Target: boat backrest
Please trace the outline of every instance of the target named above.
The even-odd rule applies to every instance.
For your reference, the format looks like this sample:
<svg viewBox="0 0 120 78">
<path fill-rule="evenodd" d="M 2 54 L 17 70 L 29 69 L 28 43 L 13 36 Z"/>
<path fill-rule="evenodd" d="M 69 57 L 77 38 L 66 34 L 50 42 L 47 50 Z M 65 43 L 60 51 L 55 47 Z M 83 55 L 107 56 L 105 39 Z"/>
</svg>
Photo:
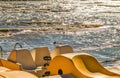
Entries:
<svg viewBox="0 0 120 78">
<path fill-rule="evenodd" d="M 45 56 L 50 56 L 50 53 L 48 47 L 36 47 L 38 48 L 34 48 L 31 53 L 34 61 L 37 66 L 45 66 L 43 65 L 47 62 L 43 59 Z"/>
<path fill-rule="evenodd" d="M 36 66 L 31 55 L 30 51 L 26 49 L 21 49 L 17 50 L 13 50 L 10 54 L 8 58 L 9 59 L 7 60 L 12 62 L 21 64 L 22 68 L 26 70 L 33 70 L 37 67 Z"/>
<path fill-rule="evenodd" d="M 71 46 L 67 45 L 62 45 L 64 46 L 59 46 L 55 47 L 51 53 L 51 57 L 53 58 L 58 55 L 63 54 L 69 53 L 73 53 L 73 48 Z"/>
</svg>

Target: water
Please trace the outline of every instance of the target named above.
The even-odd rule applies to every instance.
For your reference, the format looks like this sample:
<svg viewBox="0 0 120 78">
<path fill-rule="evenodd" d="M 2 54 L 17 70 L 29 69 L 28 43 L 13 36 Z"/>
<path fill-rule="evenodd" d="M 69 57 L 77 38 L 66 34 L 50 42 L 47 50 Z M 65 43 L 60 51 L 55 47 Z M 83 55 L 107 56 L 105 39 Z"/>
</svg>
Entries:
<svg viewBox="0 0 120 78">
<path fill-rule="evenodd" d="M 74 48 L 75 52 L 79 52 L 81 51 L 89 53 L 95 56 L 99 61 L 114 60 L 120 60 L 120 42 L 120 35 L 119 31 L 115 28 L 113 30 L 113 27 L 108 27 L 106 28 L 96 28 L 84 29 L 80 31 L 69 32 L 59 32 L 61 31 L 55 32 L 41 32 L 35 31 L 20 33 L 15 35 L 11 37 L 4 38 L 0 38 L 0 43 L 2 47 L 3 45 L 3 49 L 8 51 L 12 50 L 15 44 L 15 43 L 19 43 L 24 46 L 23 47 L 28 49 L 31 50 L 36 47 L 41 46 L 45 46 L 49 47 L 50 51 L 54 48 L 54 45 L 52 44 L 54 41 L 61 42 L 61 43 L 70 45 Z"/>
<path fill-rule="evenodd" d="M 120 1 L 106 0 L 97 0 L 99 1 L 93 0 L 86 0 L 82 1 L 78 0 L 65 1 L 60 0 L 56 1 L 43 1 L 39 2 L 39 3 L 34 1 L 32 2 L 24 2 L 24 4 L 21 4 L 21 2 L 11 2 L 9 6 L 2 5 L 1 4 L 0 9 L 5 11 L 0 11 L 0 28 L 31 28 L 50 27 L 54 27 L 59 26 L 57 27 L 64 26 L 76 26 L 76 24 L 94 24 L 92 23 L 104 25 L 102 27 L 96 28 L 91 28 L 83 29 L 75 31 L 52 31 L 46 32 L 29 30 L 25 30 L 16 32 L 12 32 L 13 36 L 7 37 L 0 37 L 0 44 L 5 52 L 9 52 L 4 57 L 6 59 L 9 53 L 13 48 L 15 43 L 19 43 L 23 45 L 24 48 L 29 48 L 27 49 L 31 50 L 36 47 L 41 46 L 45 46 L 49 47 L 50 52 L 54 47 L 53 42 L 55 41 L 70 45 L 73 47 L 75 52 L 80 52 L 82 51 L 91 54 L 96 57 L 98 61 L 102 62 L 103 61 L 107 61 L 120 60 L 120 26 L 119 28 L 120 22 L 120 15 L 119 17 L 120 11 Z M 27 23 L 41 22 L 39 21 L 44 21 L 49 22 L 46 24 L 29 24 Z M 52 24 L 54 23 L 52 22 L 58 22 L 59 20 L 59 23 Z M 53 23 L 51 24 L 47 24 L 51 22 Z M 15 8 L 17 9 L 15 11 L 14 7 Z"/>
<path fill-rule="evenodd" d="M 49 1 L 37 1 L 15 2 L 1 2 L 0 11 L 1 9 L 0 18 L 0 23 L 1 27 L 8 27 L 7 25 L 11 25 L 9 27 L 16 27 L 20 26 L 24 27 L 27 26 L 32 27 L 51 26 L 49 27 L 65 25 L 83 24 L 96 23 L 104 25 L 119 25 L 120 23 L 120 15 L 119 17 L 120 11 L 120 1 L 104 0 L 97 0 L 99 1 L 93 0 L 86 0 L 82 1 L 78 0 L 69 0 L 71 1 L 63 0 L 65 1 L 59 0 L 51 0 Z M 46 22 L 52 22 L 52 24 L 48 25 L 42 24 L 41 23 L 37 24 L 30 24 L 30 25 L 27 23 L 40 22 L 44 22 L 42 21 Z M 58 23 L 57 24 L 53 24 L 53 21 L 54 22 Z"/>
</svg>

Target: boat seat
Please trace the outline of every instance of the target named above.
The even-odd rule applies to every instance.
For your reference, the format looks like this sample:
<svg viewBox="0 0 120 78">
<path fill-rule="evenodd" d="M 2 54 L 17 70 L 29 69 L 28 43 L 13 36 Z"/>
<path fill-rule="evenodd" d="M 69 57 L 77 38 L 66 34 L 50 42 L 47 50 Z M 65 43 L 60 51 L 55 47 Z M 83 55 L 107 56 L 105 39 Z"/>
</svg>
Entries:
<svg viewBox="0 0 120 78">
<path fill-rule="evenodd" d="M 29 50 L 25 49 L 20 49 L 18 50 L 13 50 L 10 54 L 8 58 L 8 62 L 9 61 L 16 63 L 21 64 L 22 68 L 26 70 L 32 70 L 37 68 L 33 60 Z"/>
<path fill-rule="evenodd" d="M 32 56 L 29 50 L 27 49 L 20 49 L 16 50 L 13 50 L 8 57 L 8 61 L 18 64 L 21 66 L 21 70 L 22 70 L 33 73 L 33 74 L 41 76 L 44 72 L 45 70 L 42 69 L 42 67 L 38 67 L 33 60 Z"/>
<path fill-rule="evenodd" d="M 20 70 L 20 66 L 16 64 L 6 60 L 0 58 L 0 78 L 38 78 L 38 77 L 34 75 L 27 72 L 21 71 Z"/>
<path fill-rule="evenodd" d="M 111 78 L 115 77 L 116 78 L 120 77 L 120 74 L 116 73 L 113 72 L 108 70 L 101 65 L 97 60 L 96 58 L 89 54 L 84 54 L 86 53 L 82 54 L 82 53 L 78 55 L 77 55 L 72 58 L 72 60 L 74 64 L 78 69 L 80 72 L 85 73 L 85 71 L 88 75 L 91 74 L 95 76 L 93 77 L 97 77 L 96 78 L 100 76 L 100 75 L 103 76 L 108 77 L 109 75 L 109 78 L 111 77 Z"/>
<path fill-rule="evenodd" d="M 37 66 L 44 66 L 47 62 L 48 61 L 43 58 L 48 57 L 50 57 L 50 53 L 48 47 L 37 47 L 33 49 L 31 53 L 32 54 L 33 60 Z M 47 60 L 50 61 L 50 59 Z"/>
<path fill-rule="evenodd" d="M 73 48 L 71 46 L 67 45 L 62 45 L 64 46 L 57 46 L 52 50 L 51 55 L 52 59 L 56 56 L 61 54 L 72 53 L 73 53 Z"/>
</svg>

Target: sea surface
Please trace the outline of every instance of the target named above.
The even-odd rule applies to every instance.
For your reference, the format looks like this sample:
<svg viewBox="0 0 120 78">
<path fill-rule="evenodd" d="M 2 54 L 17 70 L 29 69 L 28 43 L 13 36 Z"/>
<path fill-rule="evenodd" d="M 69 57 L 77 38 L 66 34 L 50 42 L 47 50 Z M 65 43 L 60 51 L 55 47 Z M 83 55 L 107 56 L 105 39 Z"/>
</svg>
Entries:
<svg viewBox="0 0 120 78">
<path fill-rule="evenodd" d="M 56 46 L 52 43 L 56 41 L 63 44 L 64 45 L 70 45 L 74 48 L 74 52 L 83 52 L 88 53 L 94 56 L 99 61 L 105 66 L 113 66 L 115 61 L 120 60 L 120 1 L 118 0 L 50 0 L 48 1 L 28 1 L 24 2 L 20 1 L 20 2 L 15 1 L 11 2 L 1 2 L 0 9 L 0 28 L 27 28 L 30 30 L 25 30 L 17 31 L 12 32 L 13 35 L 8 37 L 0 37 L 0 46 L 2 46 L 5 55 L 2 57 L 6 59 L 10 52 L 14 47 L 15 43 L 20 43 L 23 47 L 28 49 L 31 50 L 36 47 L 41 46 L 45 46 L 49 47 L 49 50 L 52 51 L 52 49 Z M 77 26 L 76 25 L 84 24 L 88 24 L 86 25 L 93 24 L 99 24 L 103 25 L 101 27 L 93 28 L 86 28 L 73 31 L 65 30 L 67 31 L 45 31 L 31 30 L 29 28 L 36 28 L 49 27 L 53 28 L 58 26 L 59 27 Z M 41 24 L 41 20 L 43 22 L 47 22 L 47 24 Z M 113 62 L 107 64 L 104 62 Z M 36 22 L 40 22 L 40 24 L 36 24 Z M 56 22 L 58 23 L 53 23 Z"/>
</svg>

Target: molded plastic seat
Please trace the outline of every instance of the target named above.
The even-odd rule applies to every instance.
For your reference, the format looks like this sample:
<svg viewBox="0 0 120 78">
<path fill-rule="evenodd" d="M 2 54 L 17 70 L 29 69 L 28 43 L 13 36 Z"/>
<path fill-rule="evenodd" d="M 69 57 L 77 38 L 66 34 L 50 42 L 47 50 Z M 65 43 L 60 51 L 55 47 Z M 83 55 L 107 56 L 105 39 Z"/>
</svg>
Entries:
<svg viewBox="0 0 120 78">
<path fill-rule="evenodd" d="M 38 48 L 34 48 L 31 53 L 34 61 L 37 66 L 44 66 L 44 65 L 46 62 L 44 59 L 45 56 L 50 56 L 50 53 L 48 47 L 36 47 Z"/>
<path fill-rule="evenodd" d="M 16 64 L 6 60 L 2 59 L 0 59 L 0 78 L 38 78 L 38 77 L 34 75 L 27 72 L 21 71 L 20 70 L 20 66 Z"/>
<path fill-rule="evenodd" d="M 10 54 L 8 58 L 8 61 L 12 61 L 11 62 L 19 64 L 21 66 L 21 70 L 27 71 L 32 73 L 38 76 L 42 76 L 42 74 L 46 71 L 41 68 L 43 67 L 37 67 L 37 66 L 33 60 L 32 56 L 29 50 L 25 49 L 20 49 L 18 50 L 13 50 Z"/>
<path fill-rule="evenodd" d="M 32 57 L 30 51 L 26 49 L 20 49 L 18 50 L 13 50 L 10 54 L 8 58 L 8 62 L 9 61 L 16 63 L 21 64 L 22 68 L 25 70 L 33 70 L 37 68 L 37 67 L 34 62 Z"/>
<path fill-rule="evenodd" d="M 120 77 L 120 75 L 110 71 L 106 69 L 92 56 L 88 54 L 79 54 L 81 55 L 77 55 L 72 58 L 72 60 L 75 66 L 77 67 L 80 72 L 85 73 L 88 75 L 92 75 L 97 78 L 98 77 L 100 76 L 98 75 L 103 75 L 103 77 L 106 76 L 104 77 L 111 78 L 115 78 L 113 77 L 118 78 Z"/>
<path fill-rule="evenodd" d="M 51 53 L 51 57 L 53 58 L 58 55 L 63 54 L 69 53 L 73 53 L 73 48 L 72 47 L 68 45 L 63 45 L 65 46 L 59 46 L 55 47 Z"/>
</svg>

